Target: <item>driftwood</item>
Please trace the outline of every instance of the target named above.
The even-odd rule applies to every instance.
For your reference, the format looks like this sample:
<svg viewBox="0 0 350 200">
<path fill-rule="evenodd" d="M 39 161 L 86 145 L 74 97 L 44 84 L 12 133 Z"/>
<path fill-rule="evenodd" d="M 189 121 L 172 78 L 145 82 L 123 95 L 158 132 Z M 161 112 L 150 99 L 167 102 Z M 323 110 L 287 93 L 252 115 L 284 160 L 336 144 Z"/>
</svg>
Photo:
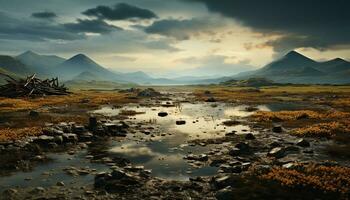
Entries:
<svg viewBox="0 0 350 200">
<path fill-rule="evenodd" d="M 7 84 L 0 86 L 0 96 L 8 97 L 12 98 L 19 97 L 34 96 L 57 95 L 65 95 L 70 93 L 63 83 L 61 86 L 59 83 L 58 78 L 47 79 L 43 80 L 36 78 L 36 74 L 29 76 L 25 79 L 16 79 L 6 74 L 0 73 L 0 75 L 7 77 Z"/>
</svg>

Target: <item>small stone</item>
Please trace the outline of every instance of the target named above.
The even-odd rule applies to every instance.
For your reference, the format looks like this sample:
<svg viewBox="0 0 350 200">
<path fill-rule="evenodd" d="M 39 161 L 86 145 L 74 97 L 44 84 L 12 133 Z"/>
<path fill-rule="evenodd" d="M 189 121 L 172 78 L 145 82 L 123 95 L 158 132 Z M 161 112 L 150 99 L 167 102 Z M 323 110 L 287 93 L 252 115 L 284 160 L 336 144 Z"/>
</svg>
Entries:
<svg viewBox="0 0 350 200">
<path fill-rule="evenodd" d="M 220 190 L 217 192 L 216 192 L 215 196 L 217 200 L 231 200 L 235 198 L 233 198 L 234 196 L 234 191 L 233 193 L 232 188 L 233 187 L 229 186 L 225 188 Z"/>
<path fill-rule="evenodd" d="M 177 122 L 176 120 L 176 125 L 185 125 L 186 123 L 186 121 L 182 120 L 178 120 Z"/>
<path fill-rule="evenodd" d="M 57 182 L 56 185 L 59 186 L 65 186 L 64 182 L 60 181 L 62 182 Z"/>
<path fill-rule="evenodd" d="M 245 135 L 245 139 L 249 140 L 253 140 L 257 138 L 251 133 L 249 133 Z"/>
<path fill-rule="evenodd" d="M 272 129 L 273 132 L 278 133 L 282 133 L 283 131 L 283 129 L 281 125 L 274 125 Z"/>
<path fill-rule="evenodd" d="M 158 115 L 160 117 L 164 117 L 168 116 L 168 113 L 166 112 L 159 112 Z"/>
<path fill-rule="evenodd" d="M 29 116 L 32 117 L 39 117 L 39 112 L 32 110 L 29 112 Z"/>
<path fill-rule="evenodd" d="M 310 143 L 306 140 L 305 139 L 301 139 L 297 141 L 296 145 L 300 146 L 301 147 L 310 147 Z"/>
<path fill-rule="evenodd" d="M 285 151 L 284 149 L 280 147 L 275 147 L 277 148 L 274 148 L 266 155 L 277 158 L 281 158 L 285 156 Z"/>
</svg>

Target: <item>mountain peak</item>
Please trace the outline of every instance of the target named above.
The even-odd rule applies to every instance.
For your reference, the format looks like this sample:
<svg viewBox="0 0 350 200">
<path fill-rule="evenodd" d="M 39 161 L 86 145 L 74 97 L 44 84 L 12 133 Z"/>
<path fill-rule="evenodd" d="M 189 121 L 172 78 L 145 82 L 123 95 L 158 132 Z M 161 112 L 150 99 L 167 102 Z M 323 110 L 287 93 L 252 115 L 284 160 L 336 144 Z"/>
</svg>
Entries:
<svg viewBox="0 0 350 200">
<path fill-rule="evenodd" d="M 339 58 L 336 58 L 329 61 L 331 61 L 341 63 L 347 62 L 347 61 L 343 59 L 338 57 Z"/>
<path fill-rule="evenodd" d="M 84 54 L 77 54 L 70 59 L 89 59 L 91 58 L 87 58 L 89 57 Z"/>
<path fill-rule="evenodd" d="M 287 57 L 307 57 L 293 50 L 289 52 L 284 56 Z"/>
<path fill-rule="evenodd" d="M 18 56 L 38 56 L 38 54 L 30 50 L 28 50 L 23 53 Z"/>
</svg>

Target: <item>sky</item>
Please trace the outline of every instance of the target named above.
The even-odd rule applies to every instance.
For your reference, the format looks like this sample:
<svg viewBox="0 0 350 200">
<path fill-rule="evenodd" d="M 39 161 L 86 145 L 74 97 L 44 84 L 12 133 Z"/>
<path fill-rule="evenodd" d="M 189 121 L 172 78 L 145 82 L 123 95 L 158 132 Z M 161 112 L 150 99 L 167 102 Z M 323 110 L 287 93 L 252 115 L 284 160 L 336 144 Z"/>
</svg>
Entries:
<svg viewBox="0 0 350 200">
<path fill-rule="evenodd" d="M 350 60 L 350 13 L 348 9 L 350 5 L 350 1 L 346 0 L 263 0 L 117 0 L 0 0 L 0 54 L 11 55 L 17 55 L 28 50 L 47 55 L 57 55 L 68 59 L 78 53 L 84 53 L 101 65 L 115 71 L 124 72 L 143 71 L 157 77 L 232 75 L 244 71 L 253 70 L 263 66 L 291 50 L 295 50 L 316 60 L 322 61 L 338 57 Z"/>
</svg>

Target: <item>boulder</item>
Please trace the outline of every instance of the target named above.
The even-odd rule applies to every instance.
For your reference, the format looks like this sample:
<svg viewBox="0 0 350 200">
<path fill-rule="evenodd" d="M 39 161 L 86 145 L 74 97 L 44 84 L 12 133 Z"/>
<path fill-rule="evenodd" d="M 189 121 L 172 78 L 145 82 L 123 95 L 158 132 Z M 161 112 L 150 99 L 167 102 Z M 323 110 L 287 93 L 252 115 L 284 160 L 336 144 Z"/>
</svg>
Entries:
<svg viewBox="0 0 350 200">
<path fill-rule="evenodd" d="M 138 92 L 137 96 L 140 97 L 156 97 L 161 95 L 161 93 L 157 91 L 156 91 L 152 88 L 148 88 L 143 90 L 139 92 Z"/>
</svg>

